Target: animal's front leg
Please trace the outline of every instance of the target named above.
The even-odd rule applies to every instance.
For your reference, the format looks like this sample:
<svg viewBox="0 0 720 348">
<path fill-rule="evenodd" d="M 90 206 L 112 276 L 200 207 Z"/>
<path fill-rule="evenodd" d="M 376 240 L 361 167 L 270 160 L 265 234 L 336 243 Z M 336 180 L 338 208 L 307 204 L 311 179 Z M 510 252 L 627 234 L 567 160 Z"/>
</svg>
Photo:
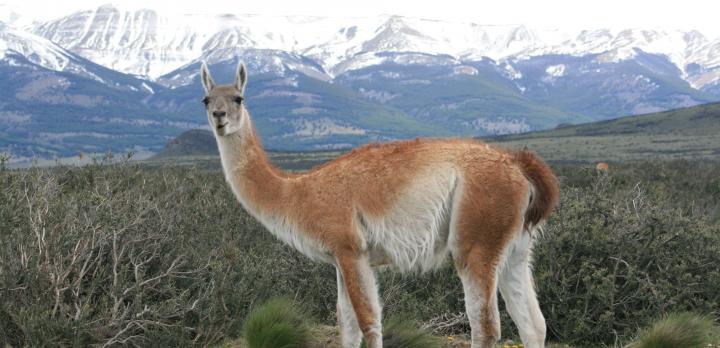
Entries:
<svg viewBox="0 0 720 348">
<path fill-rule="evenodd" d="M 346 290 L 341 272 L 339 268 L 337 268 L 337 290 L 338 288 L 337 317 L 340 332 L 341 346 L 343 348 L 356 348 L 360 347 L 363 335 L 356 318 L 355 313 Z"/>
<path fill-rule="evenodd" d="M 337 256 L 337 263 L 344 290 L 355 315 L 356 321 L 365 339 L 367 348 L 382 348 L 381 310 L 374 273 L 366 256 L 354 256 Z M 344 345 L 343 348 L 357 347 L 358 346 Z M 354 340 L 347 344 L 355 344 Z M 345 344 L 345 338 L 343 338 L 343 344 Z"/>
</svg>

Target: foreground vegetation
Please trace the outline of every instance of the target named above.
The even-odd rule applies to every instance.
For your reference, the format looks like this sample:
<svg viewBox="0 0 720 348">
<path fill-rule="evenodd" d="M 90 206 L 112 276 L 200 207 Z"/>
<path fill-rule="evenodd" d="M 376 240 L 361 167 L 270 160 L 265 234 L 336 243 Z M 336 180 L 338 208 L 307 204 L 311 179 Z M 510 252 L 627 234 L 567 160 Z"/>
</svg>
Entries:
<svg viewBox="0 0 720 348">
<path fill-rule="evenodd" d="M 273 299 L 256 307 L 245 322 L 244 337 L 234 341 L 223 342 L 220 347 L 227 348 L 341 348 L 336 329 L 321 325 L 312 326 L 313 318 L 301 310 L 302 306 L 285 299 Z M 656 319 L 646 328 L 639 330 L 638 334 L 627 344 L 622 345 L 626 348 L 720 348 L 720 327 L 710 317 L 689 312 L 681 312 L 662 316 Z M 465 337 L 447 336 L 445 339 L 432 335 L 407 319 L 396 316 L 385 320 L 383 327 L 383 346 L 387 348 L 449 348 L 470 347 L 470 340 Z M 503 348 L 521 346 L 510 340 L 500 344 Z M 568 345 L 549 343 L 547 348 L 569 348 Z"/>
<path fill-rule="evenodd" d="M 93 164 L 81 167 L 63 167 L 17 171 L 0 170 L 0 345 L 56 346 L 113 345 L 207 346 L 240 337 L 249 312 L 270 297 L 285 296 L 300 304 L 322 324 L 333 325 L 335 305 L 335 272 L 330 266 L 313 263 L 277 241 L 246 213 L 231 195 L 219 171 L 184 167 L 145 167 L 135 164 Z M 560 208 L 539 236 L 535 252 L 535 273 L 541 305 L 547 319 L 549 340 L 580 346 L 614 345 L 632 340 L 638 330 L 663 313 L 693 311 L 717 318 L 720 298 L 720 164 L 679 161 L 667 163 L 640 163 L 629 166 L 613 165 L 609 175 L 599 174 L 594 169 L 575 166 L 556 166 L 563 188 Z M 462 335 L 468 332 L 461 287 L 450 263 L 433 273 L 424 275 L 403 275 L 381 270 L 380 277 L 386 315 L 413 319 L 428 331 L 438 335 Z M 517 336 L 511 322 L 503 310 L 503 337 Z"/>
<path fill-rule="evenodd" d="M 669 348 L 673 347 L 694 348 L 704 348 L 716 346 L 720 341 L 720 331 L 711 318 L 704 316 L 700 316 L 690 313 L 675 313 L 663 317 L 653 323 L 653 325 L 645 329 L 641 330 L 638 336 L 629 346 L 629 348 Z"/>
</svg>

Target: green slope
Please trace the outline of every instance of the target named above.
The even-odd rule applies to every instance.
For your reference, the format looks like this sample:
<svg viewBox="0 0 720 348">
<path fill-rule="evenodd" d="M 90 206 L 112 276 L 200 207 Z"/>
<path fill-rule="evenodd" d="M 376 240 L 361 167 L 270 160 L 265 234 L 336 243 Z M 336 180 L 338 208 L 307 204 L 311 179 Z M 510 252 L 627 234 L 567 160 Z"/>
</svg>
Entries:
<svg viewBox="0 0 720 348">
<path fill-rule="evenodd" d="M 548 160 L 555 161 L 589 162 L 598 161 L 621 161 L 651 159 L 691 159 L 720 160 L 720 103 L 712 103 L 693 107 L 636 116 L 632 116 L 606 121 L 558 128 L 551 130 L 491 138 L 486 140 L 505 146 L 518 148 L 527 147 L 536 151 Z"/>
</svg>

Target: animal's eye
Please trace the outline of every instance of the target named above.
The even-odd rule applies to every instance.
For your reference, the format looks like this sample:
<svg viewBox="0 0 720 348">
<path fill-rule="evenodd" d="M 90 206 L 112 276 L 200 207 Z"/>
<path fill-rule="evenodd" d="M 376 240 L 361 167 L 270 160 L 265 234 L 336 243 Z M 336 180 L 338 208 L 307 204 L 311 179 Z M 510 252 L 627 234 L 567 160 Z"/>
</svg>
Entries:
<svg viewBox="0 0 720 348">
<path fill-rule="evenodd" d="M 234 100 L 235 103 L 240 104 L 244 101 L 243 97 L 237 96 L 235 96 L 233 100 Z"/>
<path fill-rule="evenodd" d="M 210 101 L 208 97 L 205 97 L 202 99 L 202 103 L 206 106 L 208 105 Z"/>
</svg>

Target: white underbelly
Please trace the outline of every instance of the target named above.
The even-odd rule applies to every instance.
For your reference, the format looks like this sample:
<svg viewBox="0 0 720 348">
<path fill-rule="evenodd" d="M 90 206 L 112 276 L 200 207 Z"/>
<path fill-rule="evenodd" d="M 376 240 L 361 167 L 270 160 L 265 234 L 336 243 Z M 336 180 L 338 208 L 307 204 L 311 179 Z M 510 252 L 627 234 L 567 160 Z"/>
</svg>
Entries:
<svg viewBox="0 0 720 348">
<path fill-rule="evenodd" d="M 379 218 L 358 213 L 358 224 L 367 243 L 372 264 L 389 264 L 401 271 L 427 271 L 438 267 L 447 256 L 450 218 L 450 211 L 458 179 L 456 172 L 452 167 L 436 168 L 415 180 L 387 214 Z"/>
<path fill-rule="evenodd" d="M 283 242 L 297 250 L 312 260 L 329 263 L 334 263 L 334 258 L 330 252 L 324 245 L 314 238 L 283 217 L 269 216 L 258 215 L 257 217 L 266 228 L 274 235 Z"/>
</svg>

